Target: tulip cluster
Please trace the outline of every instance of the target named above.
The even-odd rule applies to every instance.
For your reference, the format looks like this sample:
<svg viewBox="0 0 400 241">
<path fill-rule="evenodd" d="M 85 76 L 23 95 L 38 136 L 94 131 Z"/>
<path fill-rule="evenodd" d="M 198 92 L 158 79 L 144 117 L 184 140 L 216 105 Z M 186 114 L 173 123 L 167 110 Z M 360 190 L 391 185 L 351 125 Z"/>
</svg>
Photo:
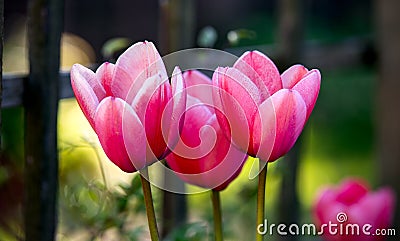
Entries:
<svg viewBox="0 0 400 241">
<path fill-rule="evenodd" d="M 245 52 L 232 67 L 216 68 L 212 80 L 196 70 L 186 72 L 182 75 L 178 67 L 175 68 L 170 84 L 164 64 L 154 45 L 150 41 L 133 45 L 120 56 L 115 64 L 107 63 L 102 64 L 95 73 L 76 63 L 71 70 L 71 82 L 77 100 L 83 112 L 96 133 L 103 148 L 109 159 L 127 173 L 142 169 L 158 160 L 166 158 L 169 166 L 179 174 L 195 174 L 182 176 L 185 181 L 204 187 L 222 189 L 239 173 L 247 154 L 271 162 L 286 154 L 294 144 L 301 132 L 315 104 L 319 92 L 321 75 L 316 69 L 310 71 L 300 65 L 295 65 L 280 75 L 275 65 L 268 57 L 257 51 Z M 216 167 L 220 171 L 213 171 Z"/>
<path fill-rule="evenodd" d="M 97 134 L 102 147 L 110 160 L 126 173 L 144 169 L 158 160 L 165 159 L 172 170 L 186 182 L 216 191 L 223 190 L 239 173 L 248 155 L 256 157 L 265 162 L 272 162 L 286 154 L 294 145 L 313 109 L 319 92 L 321 76 L 318 70 L 308 70 L 300 65 L 293 66 L 280 75 L 276 66 L 268 57 L 257 51 L 245 52 L 232 67 L 217 67 L 211 79 L 197 70 L 190 70 L 182 73 L 177 66 L 169 80 L 164 64 L 154 45 L 150 42 L 141 42 L 133 45 L 120 56 L 115 64 L 105 63 L 99 67 L 95 73 L 79 64 L 74 65 L 71 71 L 71 82 L 77 100 L 84 114 Z"/>
</svg>

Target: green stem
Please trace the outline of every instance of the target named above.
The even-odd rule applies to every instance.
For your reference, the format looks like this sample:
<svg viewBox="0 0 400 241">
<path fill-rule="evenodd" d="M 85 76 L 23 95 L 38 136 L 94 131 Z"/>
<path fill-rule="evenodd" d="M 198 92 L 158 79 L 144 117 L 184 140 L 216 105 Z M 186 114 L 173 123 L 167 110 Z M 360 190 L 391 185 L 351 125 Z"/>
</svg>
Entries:
<svg viewBox="0 0 400 241">
<path fill-rule="evenodd" d="M 212 203 L 213 207 L 214 225 L 214 235 L 215 241 L 221 241 L 223 240 L 222 221 L 221 207 L 220 200 L 220 196 L 219 191 L 217 191 L 213 189 L 212 192 Z"/>
<path fill-rule="evenodd" d="M 145 203 L 149 229 L 151 238 L 152 241 L 158 241 L 159 237 L 157 225 L 152 198 L 151 187 L 149 182 L 143 175 L 149 176 L 147 174 L 147 169 L 146 169 L 141 172 L 144 172 L 140 174 Z"/>
<path fill-rule="evenodd" d="M 264 163 L 260 159 L 259 164 L 260 169 L 262 168 L 261 172 L 259 173 L 258 180 L 257 204 L 257 218 L 256 227 L 260 224 L 264 223 L 264 215 L 265 195 L 265 188 L 267 172 L 267 167 L 268 163 L 266 163 L 263 167 Z M 263 241 L 263 235 L 259 233 L 257 228 L 256 229 L 256 241 Z"/>
</svg>

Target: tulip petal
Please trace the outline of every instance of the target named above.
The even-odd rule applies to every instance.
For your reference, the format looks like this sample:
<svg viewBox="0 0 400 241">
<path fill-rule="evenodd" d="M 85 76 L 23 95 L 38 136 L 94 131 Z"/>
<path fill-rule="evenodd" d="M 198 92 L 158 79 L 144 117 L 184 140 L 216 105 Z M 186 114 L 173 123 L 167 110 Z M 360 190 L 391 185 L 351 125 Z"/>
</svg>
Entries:
<svg viewBox="0 0 400 241">
<path fill-rule="evenodd" d="M 307 74 L 308 70 L 303 66 L 298 64 L 299 65 L 294 65 L 287 69 L 281 76 L 283 88 L 291 89 L 292 88 Z"/>
<path fill-rule="evenodd" d="M 259 107 L 259 111 L 255 117 L 252 138 L 253 149 L 254 153 L 248 153 L 259 158 L 260 160 L 267 161 L 269 160 L 271 153 L 273 149 L 276 136 L 276 117 L 275 113 L 274 104 L 271 98 L 266 99 Z"/>
<path fill-rule="evenodd" d="M 247 155 L 237 149 L 228 141 L 219 127 L 215 115 L 210 112 L 209 108 L 194 97 L 188 96 L 188 110 L 186 113 L 185 127 L 184 125 L 181 136 L 182 138 L 172 153 L 166 157 L 167 162 L 180 178 L 187 182 L 201 187 L 222 190 L 239 174 L 242 166 Z"/>
<path fill-rule="evenodd" d="M 164 136 L 164 139 L 168 140 L 168 148 L 173 149 L 178 141 L 179 139 L 179 135 L 181 131 L 183 126 L 187 100 L 186 83 L 179 68 L 180 67 L 175 67 L 171 78 L 172 96 L 165 108 L 167 110 L 171 109 L 170 105 L 172 105 L 172 113 L 169 115 L 168 111 L 165 111 L 162 120 L 162 128 L 163 134 L 168 134 L 168 136 Z"/>
<path fill-rule="evenodd" d="M 274 146 L 269 161 L 274 161 L 288 152 L 293 146 L 297 139 L 301 133 L 305 123 L 306 117 L 306 106 L 300 94 L 296 91 L 286 89 L 282 89 L 277 92 L 272 96 L 271 96 L 275 111 L 276 119 L 276 136 Z"/>
<path fill-rule="evenodd" d="M 317 201 L 314 207 L 314 213 L 318 222 L 319 226 L 327 221 L 328 221 L 325 217 L 325 212 L 330 209 L 329 206 L 333 203 L 336 198 L 336 192 L 335 190 L 330 188 L 326 188 L 320 192 L 318 196 Z"/>
<path fill-rule="evenodd" d="M 393 191 L 391 189 L 387 188 L 382 188 L 380 189 L 374 193 L 370 194 L 370 205 L 374 207 L 371 208 L 376 210 L 376 212 L 377 216 L 375 218 L 376 222 L 374 226 L 377 228 L 385 228 L 390 227 L 392 222 L 393 222 L 394 212 L 393 212 L 395 204 L 395 195 Z M 363 209 L 366 210 L 372 210 L 370 209 Z"/>
<path fill-rule="evenodd" d="M 168 104 L 171 98 L 171 86 L 167 80 L 163 79 L 161 74 L 156 74 L 146 80 L 133 101 L 132 106 L 134 110 L 138 115 L 145 128 L 146 132 L 147 141 L 151 149 L 148 153 L 147 158 L 148 160 L 153 159 L 159 159 L 163 158 L 166 151 L 167 144 L 166 143 L 168 139 L 164 138 L 161 122 L 164 114 L 167 117 L 172 115 L 172 110 L 173 106 Z"/>
<path fill-rule="evenodd" d="M 205 137 L 201 135 L 201 128 L 204 127 L 213 114 L 210 110 L 210 108 L 197 99 L 191 96 L 187 96 L 187 108 L 185 114 L 185 123 L 182 129 L 180 137 L 181 137 L 177 144 L 173 150 L 174 154 L 181 156 L 187 159 L 196 159 L 205 156 L 208 152 L 215 144 L 215 138 L 210 135 Z M 208 149 L 208 151 L 203 154 L 202 150 Z M 202 145 L 206 145 L 206 147 L 201 148 Z"/>
<path fill-rule="evenodd" d="M 215 113 L 220 127 L 226 135 L 226 136 L 230 141 L 231 137 L 231 125 L 229 122 L 224 110 L 223 111 L 222 97 L 223 95 L 227 95 L 229 94 L 220 87 L 220 72 L 224 71 L 224 69 L 222 68 L 217 68 L 212 77 L 212 85 L 213 83 L 212 93 L 214 112 Z M 242 120 L 245 120 L 243 111 L 242 112 L 242 116 L 241 114 Z M 247 150 L 247 147 L 244 149 L 242 150 Z M 249 135 L 248 131 L 246 135 Z"/>
<path fill-rule="evenodd" d="M 390 227 L 393 219 L 393 209 L 394 199 L 392 193 L 389 189 L 381 189 L 375 192 L 370 192 L 357 202 L 347 207 L 346 213 L 348 217 L 348 223 L 357 224 L 362 227 L 366 224 L 372 225 L 370 233 L 375 233 L 377 229 L 384 229 Z M 359 233 L 362 234 L 353 240 L 358 241 L 367 241 L 384 240 L 382 235 L 381 237 L 377 236 L 365 235 L 361 232 Z"/>
<path fill-rule="evenodd" d="M 111 89 L 112 78 L 113 76 L 115 65 L 111 63 L 105 62 L 97 69 L 96 74 L 98 80 L 100 80 L 101 84 L 103 87 L 105 91 L 107 96 L 113 96 Z"/>
<path fill-rule="evenodd" d="M 156 74 L 156 75 L 150 77 L 144 82 L 142 87 L 136 95 L 131 104 L 131 105 L 134 110 L 138 115 L 142 122 L 144 123 L 145 113 L 151 98 L 155 95 L 157 91 L 165 82 L 162 81 L 162 78 L 160 74 Z"/>
<path fill-rule="evenodd" d="M 282 88 L 282 84 L 280 75 L 278 70 L 274 63 L 265 55 L 258 51 L 252 51 L 248 52 L 245 52 L 235 63 L 233 67 L 240 70 L 244 74 L 251 80 L 252 80 L 259 90 L 264 90 L 262 83 L 267 88 L 268 94 L 262 91 L 264 100 Z"/>
<path fill-rule="evenodd" d="M 71 84 L 75 95 L 79 105 L 81 107 L 82 111 L 86 117 L 93 128 L 94 128 L 94 117 L 95 111 L 99 103 L 106 95 L 104 89 L 101 85 L 95 74 L 89 69 L 79 64 L 74 64 L 71 70 Z"/>
<path fill-rule="evenodd" d="M 148 78 L 157 74 L 161 74 L 161 79 L 168 80 L 168 78 L 164 64 L 157 50 L 152 42 L 140 42 L 133 45 L 124 52 L 118 59 L 115 65 L 115 70 L 111 85 L 111 89 L 114 96 L 124 99 L 129 103 L 133 100 L 137 93 L 141 88 L 143 84 Z"/>
<path fill-rule="evenodd" d="M 247 151 L 249 147 L 252 150 L 252 144 L 250 144 L 254 117 L 257 111 L 258 106 L 261 102 L 261 98 L 257 88 L 251 80 L 235 68 L 217 68 L 213 75 L 213 81 L 216 90 L 213 93 L 214 103 L 217 117 L 221 127 L 226 131 L 227 135 L 231 134 L 233 140 L 243 151 Z"/>
<path fill-rule="evenodd" d="M 199 71 L 195 70 L 190 70 L 183 73 L 183 78 L 185 81 L 187 89 L 188 95 L 190 95 L 200 100 L 204 103 L 206 103 L 212 105 L 213 101 L 212 92 L 211 87 L 212 89 L 212 82 L 210 78 L 206 75 Z"/>
<path fill-rule="evenodd" d="M 300 93 L 306 105 L 307 109 L 307 114 L 306 121 L 309 117 L 314 107 L 319 93 L 321 81 L 321 77 L 320 73 L 317 69 L 313 69 L 304 76 L 293 88 L 293 90 L 295 90 Z"/>
<path fill-rule="evenodd" d="M 232 144 L 231 140 L 227 139 L 225 134 L 219 126 L 218 122 L 214 114 L 207 124 L 213 128 L 207 129 L 202 129 L 202 136 L 206 137 L 210 135 L 211 130 L 213 135 L 216 135 L 216 141 L 213 148 L 201 161 L 203 162 L 202 169 L 203 183 L 207 184 L 205 187 L 211 188 L 215 190 L 220 191 L 224 189 L 239 175 L 244 163 L 247 158 L 247 154 L 241 151 Z M 204 144 L 202 148 L 207 147 Z M 207 134 L 203 132 L 209 132 Z M 206 152 L 203 149 L 202 152 Z"/>
<path fill-rule="evenodd" d="M 115 164 L 122 170 L 126 172 L 133 172 L 143 167 L 145 160 L 145 140 L 143 128 L 139 119 L 130 106 L 126 102 L 119 98 L 107 97 L 99 104 L 95 114 L 95 130 L 97 134 L 104 151 L 111 161 Z M 131 161 L 130 156 L 135 159 L 131 160 L 136 164 L 134 166 Z"/>
<path fill-rule="evenodd" d="M 368 193 L 368 189 L 367 186 L 360 181 L 350 180 L 348 180 L 341 185 L 340 189 L 337 194 L 336 199 L 336 201 L 340 202 L 346 205 L 349 205 L 357 202 L 362 198 Z"/>
</svg>

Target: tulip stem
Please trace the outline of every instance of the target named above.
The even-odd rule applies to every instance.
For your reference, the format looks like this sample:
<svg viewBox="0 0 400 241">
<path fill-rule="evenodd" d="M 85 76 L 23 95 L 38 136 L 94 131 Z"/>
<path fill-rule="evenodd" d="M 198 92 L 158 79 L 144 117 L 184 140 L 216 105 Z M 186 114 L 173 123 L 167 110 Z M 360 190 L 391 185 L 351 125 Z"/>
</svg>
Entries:
<svg viewBox="0 0 400 241">
<path fill-rule="evenodd" d="M 261 159 L 259 163 L 260 172 L 258 178 L 258 182 L 257 203 L 257 208 L 256 237 L 256 241 L 263 241 L 263 234 L 259 233 L 258 231 L 258 227 L 259 225 L 264 223 L 264 219 L 265 199 L 265 189 L 266 183 L 267 169 L 268 161 L 265 165 Z"/>
<path fill-rule="evenodd" d="M 148 222 L 149 229 L 151 238 L 152 241 L 158 241 L 159 237 L 157 225 L 154 209 L 152 197 L 151 188 L 149 181 L 144 176 L 145 174 L 148 178 L 148 174 L 147 169 L 144 169 L 140 174 L 145 203 Z"/>
<path fill-rule="evenodd" d="M 215 241 L 221 241 L 223 240 L 222 221 L 221 207 L 220 200 L 220 192 L 213 189 L 211 194 L 212 198 L 213 211 L 214 221 L 214 237 Z"/>
</svg>

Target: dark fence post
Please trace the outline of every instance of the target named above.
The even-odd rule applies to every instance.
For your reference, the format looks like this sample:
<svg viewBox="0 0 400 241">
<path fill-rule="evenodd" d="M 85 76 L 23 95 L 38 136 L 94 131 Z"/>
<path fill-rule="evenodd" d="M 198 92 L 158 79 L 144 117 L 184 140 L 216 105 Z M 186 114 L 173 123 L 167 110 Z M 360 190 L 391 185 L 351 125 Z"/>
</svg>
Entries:
<svg viewBox="0 0 400 241">
<path fill-rule="evenodd" d="M 279 2 L 279 19 L 278 42 L 278 66 L 281 72 L 282 72 L 301 59 L 301 47 L 303 43 L 303 6 L 304 4 L 302 0 L 283 0 Z M 294 147 L 286 155 L 282 163 L 282 181 L 280 191 L 280 200 L 278 207 L 279 222 L 285 223 L 288 225 L 299 222 L 298 221 L 300 209 L 297 187 L 298 176 L 298 169 L 300 161 L 300 155 L 301 135 Z M 293 241 L 298 240 L 298 237 L 294 235 L 282 236 L 282 241 Z"/>
<path fill-rule="evenodd" d="M 159 0 L 160 13 L 159 26 L 159 42 L 162 55 L 194 46 L 194 32 L 195 8 L 196 0 Z M 187 201 L 185 195 L 173 193 L 164 190 L 163 195 L 162 214 L 161 221 L 162 225 L 161 236 L 163 238 L 167 237 L 173 230 L 181 225 L 186 223 L 187 219 Z M 180 188 L 184 193 L 185 189 L 183 182 L 174 180 L 169 178 L 164 178 L 164 182 Z"/>
<path fill-rule="evenodd" d="M 400 17 L 398 10 L 400 6 L 400 2 L 395 0 L 375 0 L 375 15 L 377 37 L 379 56 L 379 67 L 378 92 L 376 117 L 377 125 L 377 134 L 378 140 L 377 144 L 378 150 L 378 164 L 380 168 L 380 177 L 381 183 L 392 187 L 396 193 L 397 197 L 396 210 L 394 214 L 394 227 L 398 228 L 400 225 L 400 179 L 399 175 L 400 163 L 400 115 L 399 108 L 400 96 L 398 93 L 400 86 L 400 82 L 398 73 L 400 66 L 400 29 L 397 27 L 400 22 Z M 396 234 L 387 238 L 390 241 L 399 240 Z"/>
<path fill-rule="evenodd" d="M 63 25 L 63 10 L 64 4 L 63 0 L 30 0 L 28 6 L 28 30 L 30 73 L 24 90 L 25 122 L 25 201 L 24 205 L 25 211 L 25 241 L 49 241 L 55 239 L 57 220 L 56 201 L 58 181 L 57 123 L 59 63 L 60 53 L 60 42 Z"/>
<path fill-rule="evenodd" d="M 1 137 L 2 131 L 1 133 L 2 123 L 1 109 L 2 99 L 2 91 L 3 87 L 2 86 L 3 80 L 2 76 L 3 72 L 3 67 L 2 69 L 3 63 L 3 51 L 4 23 L 4 0 L 0 0 L 0 152 L 1 154 L 2 146 Z"/>
</svg>

